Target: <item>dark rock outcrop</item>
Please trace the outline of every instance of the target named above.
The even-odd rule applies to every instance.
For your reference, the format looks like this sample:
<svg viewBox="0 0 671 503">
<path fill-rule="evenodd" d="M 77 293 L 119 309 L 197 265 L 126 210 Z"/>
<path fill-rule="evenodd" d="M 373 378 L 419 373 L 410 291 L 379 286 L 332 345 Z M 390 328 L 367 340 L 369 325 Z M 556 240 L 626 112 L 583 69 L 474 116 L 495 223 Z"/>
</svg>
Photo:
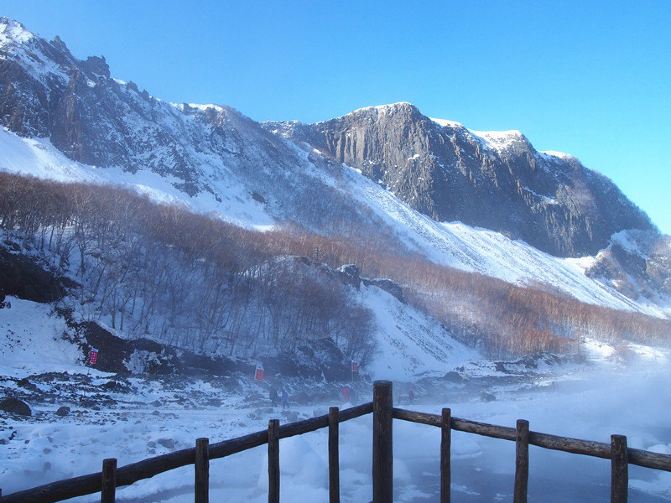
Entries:
<svg viewBox="0 0 671 503">
<path fill-rule="evenodd" d="M 56 410 L 55 414 L 62 417 L 66 416 L 70 414 L 70 408 L 66 406 L 61 406 Z"/>
<path fill-rule="evenodd" d="M 29 256 L 12 253 L 9 248 L 0 245 L 0 292 L 34 302 L 51 302 L 61 299 L 66 293 L 66 288 L 74 286 L 73 282 L 50 271 L 35 259 Z"/>
<path fill-rule="evenodd" d="M 607 245 L 611 235 L 624 229 L 654 229 L 648 217 L 624 196 L 609 179 L 584 167 L 577 159 L 569 156 L 544 154 L 537 151 L 520 132 L 475 133 L 456 123 L 439 123 L 423 115 L 411 104 L 399 103 L 362 109 L 338 118 L 314 124 L 288 123 L 268 123 L 265 127 L 297 142 L 305 142 L 336 160 L 360 169 L 365 175 L 381 184 L 412 207 L 440 221 L 458 221 L 502 232 L 516 239 L 521 239 L 540 249 L 559 256 L 576 256 L 594 254 Z"/>
<path fill-rule="evenodd" d="M 32 412 L 28 404 L 21 400 L 17 398 L 13 397 L 6 397 L 0 401 L 0 410 L 9 413 L 24 416 L 32 416 Z"/>
<path fill-rule="evenodd" d="M 614 235 L 608 247 L 603 250 L 597 255 L 594 263 L 587 271 L 588 276 L 606 282 L 628 297 L 635 299 L 643 297 L 660 304 L 668 304 L 671 300 L 671 237 L 643 231 L 626 231 Z"/>
</svg>

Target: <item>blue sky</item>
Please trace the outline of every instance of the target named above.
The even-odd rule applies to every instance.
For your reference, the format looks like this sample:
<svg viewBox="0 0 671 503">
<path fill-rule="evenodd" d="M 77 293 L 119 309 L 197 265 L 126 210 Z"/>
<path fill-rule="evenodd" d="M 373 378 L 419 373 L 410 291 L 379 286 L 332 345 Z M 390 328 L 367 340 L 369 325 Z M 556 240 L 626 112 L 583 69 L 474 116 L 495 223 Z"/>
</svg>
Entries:
<svg viewBox="0 0 671 503">
<path fill-rule="evenodd" d="M 258 120 L 278 119 L 323 120 L 362 106 L 409 100 L 427 115 L 457 120 L 474 129 L 521 129 L 538 149 L 567 151 L 579 157 L 584 164 L 611 177 L 633 201 L 644 209 L 663 232 L 671 234 L 671 34 L 671 2 L 643 0 L 632 2 L 594 1 L 480 0 L 429 2 L 297 1 L 183 2 L 174 1 L 0 0 L 0 14 L 18 19 L 33 31 L 49 38 L 60 34 L 76 56 L 105 55 L 115 77 L 133 81 L 157 97 L 176 102 L 224 103 Z"/>
</svg>

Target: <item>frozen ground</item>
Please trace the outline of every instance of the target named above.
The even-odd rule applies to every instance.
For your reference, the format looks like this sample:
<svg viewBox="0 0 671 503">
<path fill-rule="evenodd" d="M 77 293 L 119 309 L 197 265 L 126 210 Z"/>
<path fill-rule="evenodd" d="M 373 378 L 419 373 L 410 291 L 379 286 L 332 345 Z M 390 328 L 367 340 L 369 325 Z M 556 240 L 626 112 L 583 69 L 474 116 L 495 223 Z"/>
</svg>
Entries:
<svg viewBox="0 0 671 503">
<path fill-rule="evenodd" d="M 97 471 L 103 458 L 116 457 L 121 465 L 193 445 L 197 437 L 206 436 L 213 442 L 266 428 L 268 418 L 279 417 L 282 423 L 325 413 L 329 405 L 340 404 L 337 384 L 284 382 L 292 395 L 288 411 L 271 407 L 267 387 L 241 375 L 224 378 L 127 379 L 93 371 L 91 375 L 70 373 L 32 375 L 22 382 L 16 372 L 0 377 L 0 393 L 21 396 L 33 407 L 33 418 L 0 415 L 0 484 L 5 494 L 42 483 Z M 512 426 L 517 418 L 529 418 L 533 430 L 609 442 L 610 433 L 628 434 L 629 446 L 671 453 L 671 428 L 666 411 L 671 400 L 666 366 L 647 358 L 645 365 L 624 367 L 621 362 L 609 360 L 608 351 L 595 351 L 592 357 L 597 365 L 564 364 L 551 371 L 515 372 L 512 365 L 504 372 L 464 370 L 462 380 L 420 380 L 414 386 L 417 397 L 411 408 L 437 413 L 444 406 L 451 406 L 454 416 Z M 453 490 L 461 502 L 510 501 L 514 461 L 514 443 L 455 432 L 453 439 Z M 608 501 L 609 462 L 531 448 L 530 501 Z M 439 432 L 436 428 L 394 421 L 396 502 L 437 501 Z M 281 441 L 282 500 L 290 502 L 327 500 L 327 434 L 323 430 Z M 266 501 L 266 450 L 262 447 L 211 463 L 211 492 L 213 501 Z M 370 501 L 371 419 L 369 415 L 341 425 L 341 469 L 343 501 L 354 502 Z M 119 502 L 192 501 L 193 467 L 185 467 L 119 490 Z M 631 468 L 632 499 L 644 502 L 671 501 L 671 474 Z M 408 383 L 395 382 L 395 402 L 407 406 Z M 369 385 L 360 384 L 358 401 L 370 400 Z M 55 415 L 56 408 L 69 405 L 71 413 L 63 418 Z M 96 495 L 79 501 L 97 501 Z"/>
<path fill-rule="evenodd" d="M 103 458 L 114 457 L 123 465 L 193 445 L 196 438 L 205 436 L 214 442 L 264 429 L 271 417 L 287 422 L 326 413 L 330 405 L 348 406 L 340 402 L 339 383 L 283 379 L 291 397 L 288 411 L 271 406 L 268 387 L 245 375 L 155 378 L 125 377 L 86 370 L 74 346 L 61 338 L 66 326 L 47 306 L 9 297 L 13 308 L 0 310 L 0 396 L 15 396 L 29 403 L 34 413 L 29 419 L 0 413 L 0 486 L 5 494 L 48 482 L 98 471 Z M 375 377 L 395 379 L 395 403 L 408 405 L 408 372 L 417 371 L 413 386 L 417 398 L 412 408 L 438 413 L 444 405 L 452 408 L 454 416 L 512 426 L 517 418 L 530 419 L 532 430 L 608 442 L 611 433 L 628 434 L 630 446 L 671 454 L 671 428 L 666 419 L 670 401 L 668 351 L 632 344 L 616 347 L 593 340 L 585 340 L 582 361 L 551 357 L 506 362 L 480 361 L 464 347 L 445 347 L 442 335 L 427 324 L 422 344 L 403 334 L 403 319 L 386 326 L 389 359 L 378 359 L 372 371 Z M 514 450 L 513 443 L 454 432 L 453 445 L 453 491 L 465 502 L 508 501 L 511 497 Z M 535 501 L 608 501 L 609 465 L 606 461 L 531 448 L 530 500 Z M 437 501 L 439 432 L 431 427 L 395 421 L 395 454 L 396 502 Z M 325 501 L 327 497 L 327 436 L 325 430 L 281 441 L 282 501 Z M 213 501 L 266 501 L 266 449 L 262 447 L 211 463 L 211 486 Z M 341 469 L 343 501 L 369 502 L 371 487 L 371 419 L 369 415 L 341 425 Z M 119 490 L 119 502 L 193 501 L 193 468 L 185 467 Z M 638 502 L 671 501 L 671 474 L 631 468 L 631 489 Z M 435 367 L 425 354 L 434 355 L 436 360 L 455 358 L 456 371 L 443 375 L 425 370 Z M 357 402 L 370 401 L 371 383 L 357 384 Z M 370 302 L 392 302 L 391 296 L 378 293 Z M 71 409 L 63 418 L 55 413 L 61 405 Z M 79 500 L 96 502 L 96 495 Z M 428 343 L 430 351 L 417 352 Z"/>
</svg>

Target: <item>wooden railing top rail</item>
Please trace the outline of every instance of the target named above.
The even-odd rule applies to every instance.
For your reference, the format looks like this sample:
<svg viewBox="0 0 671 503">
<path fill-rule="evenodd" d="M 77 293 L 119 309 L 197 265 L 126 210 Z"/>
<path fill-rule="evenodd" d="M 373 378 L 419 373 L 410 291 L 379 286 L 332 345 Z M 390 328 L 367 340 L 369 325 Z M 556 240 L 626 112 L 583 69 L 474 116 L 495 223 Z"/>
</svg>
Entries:
<svg viewBox="0 0 671 503">
<path fill-rule="evenodd" d="M 529 431 L 529 444 L 548 449 L 584 455 L 606 459 L 611 459 L 611 443 L 606 443 L 559 436 Z M 516 441 L 516 428 L 501 426 L 452 417 L 450 426 L 454 430 L 512 441 Z M 628 447 L 628 463 L 639 466 L 671 472 L 671 455 L 662 454 Z M 394 407 L 392 416 L 396 419 L 438 427 L 442 426 L 441 415 L 414 411 Z"/>
<path fill-rule="evenodd" d="M 20 503 L 55 501 L 60 501 L 101 491 L 102 471 L 88 474 L 47 484 L 1 497 L 2 503 Z M 116 487 L 125 486 L 170 470 L 194 464 L 196 448 L 189 448 L 150 458 L 118 468 L 116 472 Z M 262 430 L 241 437 L 216 443 L 209 444 L 209 459 L 221 458 L 266 444 L 268 440 L 268 430 Z M 279 429 L 279 439 L 286 438 L 318 430 L 329 426 L 329 414 L 281 425 Z M 374 405 L 370 402 L 340 411 L 339 423 L 372 413 Z"/>
</svg>

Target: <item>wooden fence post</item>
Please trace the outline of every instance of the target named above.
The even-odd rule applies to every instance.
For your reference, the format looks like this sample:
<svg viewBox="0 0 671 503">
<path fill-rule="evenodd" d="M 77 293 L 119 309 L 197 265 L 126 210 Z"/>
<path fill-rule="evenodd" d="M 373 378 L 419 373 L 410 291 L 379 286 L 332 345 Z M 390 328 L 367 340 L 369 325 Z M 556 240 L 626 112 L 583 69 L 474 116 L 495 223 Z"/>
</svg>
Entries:
<svg viewBox="0 0 671 503">
<path fill-rule="evenodd" d="M 440 463 L 440 503 L 450 503 L 451 495 L 451 409 L 443 407 L 441 419 L 441 440 Z"/>
<path fill-rule="evenodd" d="M 393 503 L 393 459 L 392 410 L 393 406 L 392 385 L 391 381 L 375 381 L 373 399 L 373 503 Z"/>
<path fill-rule="evenodd" d="M 529 457 L 528 451 L 529 447 L 529 422 L 525 420 L 519 419 L 516 425 L 516 466 L 515 475 L 514 498 L 514 503 L 527 503 L 528 481 Z"/>
<path fill-rule="evenodd" d="M 338 407 L 329 407 L 329 433 L 328 442 L 329 464 L 329 503 L 340 503 L 340 491 L 339 468 L 339 411 Z"/>
<path fill-rule="evenodd" d="M 209 499 L 209 440 L 206 438 L 199 438 L 196 440 L 195 457 L 195 503 L 208 503 Z"/>
<path fill-rule="evenodd" d="M 115 503 L 116 479 L 117 460 L 113 457 L 108 459 L 104 459 L 102 464 L 101 499 L 101 503 Z"/>
<path fill-rule="evenodd" d="M 279 503 L 280 499 L 280 477 L 279 444 L 279 420 L 275 419 L 270 419 L 268 426 L 268 475 L 269 479 L 268 499 L 268 503 Z"/>
<path fill-rule="evenodd" d="M 626 436 L 620 435 L 611 435 L 611 503 L 627 503 L 628 497 L 628 459 L 627 440 Z"/>
</svg>

